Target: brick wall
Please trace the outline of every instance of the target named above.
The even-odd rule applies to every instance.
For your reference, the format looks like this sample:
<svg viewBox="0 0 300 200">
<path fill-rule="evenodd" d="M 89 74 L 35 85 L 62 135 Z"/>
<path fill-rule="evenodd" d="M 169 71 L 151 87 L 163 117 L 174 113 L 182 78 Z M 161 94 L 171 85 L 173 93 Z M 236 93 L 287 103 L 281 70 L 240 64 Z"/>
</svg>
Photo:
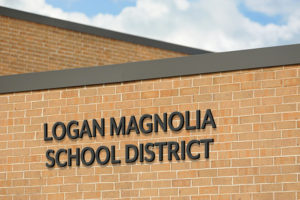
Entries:
<svg viewBox="0 0 300 200">
<path fill-rule="evenodd" d="M 185 54 L 130 43 L 82 33 L 34 23 L 2 16 L 0 16 L 0 66 L 0 75 L 4 75 L 55 70 L 83 67 L 97 66 L 122 63 L 173 57 L 185 56 Z"/>
<path fill-rule="evenodd" d="M 86 87 L 6 94 L 0 96 L 0 199 L 133 199 L 198 199 L 265 200 L 300 199 L 300 132 L 300 65 L 259 69 L 170 78 Z M 204 110 L 211 108 L 218 128 L 208 127 L 204 130 L 152 133 L 148 135 L 132 133 L 128 136 L 111 137 L 108 135 L 91 139 L 86 137 L 80 140 L 72 140 L 66 138 L 60 142 L 56 141 L 44 142 L 43 137 L 43 123 L 53 124 L 58 121 L 67 122 L 71 120 L 97 119 L 126 116 L 159 113 L 190 110 L 193 114 L 196 109 Z M 101 145 L 117 145 L 117 159 L 124 160 L 124 145 L 160 141 L 177 141 L 206 138 L 214 138 L 214 143 L 211 147 L 210 158 L 205 160 L 202 147 L 193 147 L 193 151 L 201 151 L 201 160 L 167 161 L 166 154 L 162 163 L 156 158 L 153 163 L 140 163 L 113 165 L 100 166 L 96 163 L 90 167 L 72 167 L 48 169 L 45 165 L 47 161 L 45 155 L 46 149 L 72 148 L 89 146 L 95 148 Z M 195 120 L 194 113 L 191 120 Z M 65 154 L 61 160 L 66 159 Z"/>
</svg>

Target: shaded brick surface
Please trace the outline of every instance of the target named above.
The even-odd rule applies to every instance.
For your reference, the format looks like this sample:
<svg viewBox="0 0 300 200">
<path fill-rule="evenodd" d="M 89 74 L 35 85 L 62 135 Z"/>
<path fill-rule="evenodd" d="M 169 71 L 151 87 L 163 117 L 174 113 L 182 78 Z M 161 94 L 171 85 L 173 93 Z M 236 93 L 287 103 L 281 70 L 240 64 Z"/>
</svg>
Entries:
<svg viewBox="0 0 300 200">
<path fill-rule="evenodd" d="M 106 38 L 63 29 L 34 23 L 2 16 L 0 16 L 0 75 L 5 75 L 56 70 L 106 65 L 157 59 L 184 56 L 185 54 L 126 42 Z"/>
</svg>

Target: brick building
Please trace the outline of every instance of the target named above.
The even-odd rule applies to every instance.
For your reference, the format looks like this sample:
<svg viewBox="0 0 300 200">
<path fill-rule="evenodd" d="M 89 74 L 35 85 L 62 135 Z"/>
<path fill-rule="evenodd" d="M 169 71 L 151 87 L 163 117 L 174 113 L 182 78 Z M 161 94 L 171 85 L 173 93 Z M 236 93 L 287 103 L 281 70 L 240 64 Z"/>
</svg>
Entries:
<svg viewBox="0 0 300 200">
<path fill-rule="evenodd" d="M 300 199 L 300 44 L 220 53 L 215 53 L 106 30 L 0 7 L 0 122 L 0 199 L 186 199 L 229 199 L 233 200 L 290 199 Z"/>
</svg>

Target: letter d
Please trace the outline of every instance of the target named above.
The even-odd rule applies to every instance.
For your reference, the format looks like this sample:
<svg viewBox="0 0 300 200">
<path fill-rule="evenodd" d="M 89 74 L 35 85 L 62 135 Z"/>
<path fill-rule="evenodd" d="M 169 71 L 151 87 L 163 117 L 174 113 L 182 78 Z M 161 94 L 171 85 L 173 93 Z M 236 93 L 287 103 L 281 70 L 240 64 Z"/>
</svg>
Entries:
<svg viewBox="0 0 300 200">
<path fill-rule="evenodd" d="M 139 151 L 138 153 L 138 148 L 134 145 L 129 144 L 125 146 L 125 159 L 126 163 L 130 163 L 134 162 L 138 159 Z M 130 158 L 130 149 L 133 149 L 134 150 L 134 154 L 133 158 Z"/>
</svg>

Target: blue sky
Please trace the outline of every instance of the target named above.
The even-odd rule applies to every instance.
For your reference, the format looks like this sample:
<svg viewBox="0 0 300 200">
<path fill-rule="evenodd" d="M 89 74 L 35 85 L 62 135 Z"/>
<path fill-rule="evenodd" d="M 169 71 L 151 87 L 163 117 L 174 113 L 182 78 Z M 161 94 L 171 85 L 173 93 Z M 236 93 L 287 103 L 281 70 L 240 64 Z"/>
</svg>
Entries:
<svg viewBox="0 0 300 200">
<path fill-rule="evenodd" d="M 46 0 L 47 3 L 51 5 L 62 9 L 67 12 L 81 12 L 85 14 L 90 17 L 94 16 L 100 13 L 116 15 L 120 13 L 123 9 L 127 7 L 136 5 L 136 0 Z M 238 4 L 238 8 L 244 16 L 263 25 L 270 24 L 268 23 L 280 24 L 282 20 L 280 15 L 271 16 L 266 14 L 249 9 L 243 2 Z"/>
<path fill-rule="evenodd" d="M 120 13 L 124 7 L 133 6 L 137 5 L 135 0 L 46 0 L 46 4 L 47 3 L 55 7 L 61 8 L 65 11 L 70 12 L 81 12 L 86 14 L 87 16 L 91 17 L 97 15 L 98 13 L 111 14 L 115 15 Z"/>
<path fill-rule="evenodd" d="M 252 20 L 253 21 L 257 22 L 263 25 L 270 24 L 282 24 L 283 18 L 282 20 L 282 16 L 278 14 L 279 15 L 268 15 L 261 12 L 256 11 L 252 10 L 245 5 L 244 3 L 240 3 L 238 6 L 238 8 L 244 16 Z"/>
<path fill-rule="evenodd" d="M 292 44 L 300 43 L 300 0 L 184 0 L 0 0 L 0 5 L 20 10 L 89 25 L 102 28 L 126 33 L 192 47 L 214 51 L 226 51 Z"/>
</svg>

